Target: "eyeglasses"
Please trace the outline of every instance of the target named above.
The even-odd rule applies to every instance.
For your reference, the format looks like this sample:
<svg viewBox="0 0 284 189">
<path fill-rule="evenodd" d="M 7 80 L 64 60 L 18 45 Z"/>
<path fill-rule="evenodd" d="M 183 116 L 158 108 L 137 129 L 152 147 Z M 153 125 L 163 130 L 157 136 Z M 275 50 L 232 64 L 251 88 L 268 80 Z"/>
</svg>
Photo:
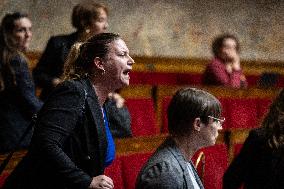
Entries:
<svg viewBox="0 0 284 189">
<path fill-rule="evenodd" d="M 213 119 L 214 122 L 217 122 L 221 124 L 222 125 L 225 120 L 225 118 L 223 117 L 217 118 L 212 116 L 208 116 L 208 117 Z"/>
</svg>

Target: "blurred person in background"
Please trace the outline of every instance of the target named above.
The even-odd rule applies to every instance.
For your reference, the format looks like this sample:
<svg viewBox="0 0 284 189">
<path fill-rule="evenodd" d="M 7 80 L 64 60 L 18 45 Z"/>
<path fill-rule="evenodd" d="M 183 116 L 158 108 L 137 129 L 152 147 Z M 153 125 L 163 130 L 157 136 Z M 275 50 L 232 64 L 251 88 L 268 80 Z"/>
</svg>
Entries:
<svg viewBox="0 0 284 189">
<path fill-rule="evenodd" d="M 34 84 L 28 68 L 27 59 L 23 53 L 27 51 L 32 37 L 32 24 L 27 14 L 19 12 L 15 12 L 10 14 L 7 14 L 3 17 L 0 28 L 0 153 L 5 153 L 15 149 L 20 138 L 24 133 L 28 126 L 32 118 L 32 115 L 38 111 L 42 105 L 42 102 L 36 97 Z M 31 136 L 31 131 L 21 143 L 18 147 L 21 149 L 27 148 L 30 142 Z"/>
<path fill-rule="evenodd" d="M 203 75 L 202 84 L 207 85 L 223 86 L 235 88 L 247 88 L 247 83 L 246 78 L 243 73 L 241 68 L 239 52 L 240 52 L 240 47 L 238 39 L 234 35 L 228 34 L 223 34 L 225 35 L 218 36 L 213 42 L 212 46 L 212 50 L 214 55 L 214 59 L 208 64 Z"/>
</svg>

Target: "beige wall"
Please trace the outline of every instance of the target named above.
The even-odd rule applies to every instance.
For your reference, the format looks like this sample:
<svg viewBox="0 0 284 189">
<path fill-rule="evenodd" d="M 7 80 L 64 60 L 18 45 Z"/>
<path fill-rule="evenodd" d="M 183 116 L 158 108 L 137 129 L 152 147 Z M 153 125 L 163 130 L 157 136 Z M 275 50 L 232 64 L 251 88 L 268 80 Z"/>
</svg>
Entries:
<svg viewBox="0 0 284 189">
<path fill-rule="evenodd" d="M 242 59 L 253 60 L 284 61 L 284 0 L 193 0 L 106 0 L 104 1 L 99 1 L 109 6 L 110 10 L 110 26 L 109 31 L 119 33 L 124 37 L 133 55 L 173 57 L 187 57 L 206 58 L 211 57 L 211 50 L 210 46 L 213 39 L 216 35 L 225 32 L 230 32 L 237 35 L 241 41 L 242 51 Z M 34 37 L 31 47 L 32 50 L 43 50 L 49 37 L 54 35 L 71 32 L 73 30 L 70 24 L 70 16 L 73 6 L 81 0 L 0 0 L 0 13 L 1 19 L 5 13 L 14 10 L 25 11 L 30 13 L 33 24 Z"/>
</svg>

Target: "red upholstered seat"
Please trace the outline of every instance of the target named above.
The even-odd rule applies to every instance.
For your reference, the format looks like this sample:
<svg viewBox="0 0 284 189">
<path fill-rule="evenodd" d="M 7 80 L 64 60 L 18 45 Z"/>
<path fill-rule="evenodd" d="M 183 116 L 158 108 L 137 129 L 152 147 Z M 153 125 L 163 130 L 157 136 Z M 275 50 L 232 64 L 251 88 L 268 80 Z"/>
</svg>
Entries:
<svg viewBox="0 0 284 189">
<path fill-rule="evenodd" d="M 122 165 L 120 158 L 116 158 L 112 164 L 108 167 L 105 170 L 105 175 L 109 177 L 113 180 L 115 188 L 118 189 L 124 189 L 122 174 L 122 167 L 121 163 Z"/>
<path fill-rule="evenodd" d="M 177 73 L 177 84 L 180 85 L 188 85 L 186 84 L 195 85 L 201 85 L 202 83 L 202 74 L 198 73 Z"/>
<path fill-rule="evenodd" d="M 243 145 L 244 144 L 234 144 L 233 147 L 233 154 L 235 158 L 239 153 L 240 152 Z"/>
<path fill-rule="evenodd" d="M 153 72 L 132 72 L 130 76 L 131 78 L 131 84 L 140 84 L 159 85 L 167 85 L 171 84 L 174 85 L 178 84 L 177 81 L 177 73 L 171 73 Z"/>
<path fill-rule="evenodd" d="M 272 102 L 272 99 L 270 98 L 259 98 L 257 101 L 257 102 L 258 118 L 261 119 L 262 119 L 268 111 L 270 106 Z"/>
<path fill-rule="evenodd" d="M 227 116 L 226 121 L 227 122 L 223 127 L 224 129 L 249 128 L 253 128 L 258 127 L 257 120 L 257 104 L 256 106 L 257 99 L 251 98 L 228 98 L 226 103 L 226 112 Z"/>
<path fill-rule="evenodd" d="M 246 75 L 246 79 L 248 84 L 248 88 L 249 87 L 257 86 L 258 84 L 258 80 L 259 82 L 260 76 L 258 75 Z"/>
<path fill-rule="evenodd" d="M 120 157 L 122 161 L 122 171 L 125 189 L 134 189 L 137 176 L 141 169 L 144 164 L 149 158 L 152 153 L 148 152 L 149 153 L 142 153 L 129 155 Z"/>
<path fill-rule="evenodd" d="M 152 99 L 150 98 L 127 98 L 126 100 L 126 104 L 130 113 L 131 117 L 131 126 L 132 132 L 134 137 L 139 136 L 149 136 L 157 134 L 157 124 L 155 116 L 154 104 Z"/>
<path fill-rule="evenodd" d="M 6 179 L 9 175 L 9 173 L 4 171 L 1 175 L 0 178 L 0 188 L 2 188 L 3 184 L 4 184 Z"/>
<path fill-rule="evenodd" d="M 282 75 L 280 75 L 279 79 L 276 85 L 276 87 L 278 87 L 283 88 L 284 86 L 284 76 Z"/>
<path fill-rule="evenodd" d="M 222 109 L 222 113 L 221 116 L 225 118 L 225 121 L 222 125 L 223 128 L 227 128 L 228 123 L 229 124 L 228 120 L 227 105 L 227 98 L 223 97 L 219 97 L 218 100 L 220 101 Z"/>
<path fill-rule="evenodd" d="M 203 148 L 197 152 L 195 154 L 192 159 L 192 160 L 195 164 L 198 155 L 199 155 L 201 151 L 204 153 L 205 157 L 205 162 L 203 176 L 203 178 L 201 174 L 202 172 L 202 162 L 199 163 L 197 170 L 200 177 L 203 181 L 204 187 L 208 189 L 222 189 L 222 181 L 223 175 L 228 165 L 228 153 L 225 144 L 219 144 L 212 146 L 204 148 Z"/>
</svg>

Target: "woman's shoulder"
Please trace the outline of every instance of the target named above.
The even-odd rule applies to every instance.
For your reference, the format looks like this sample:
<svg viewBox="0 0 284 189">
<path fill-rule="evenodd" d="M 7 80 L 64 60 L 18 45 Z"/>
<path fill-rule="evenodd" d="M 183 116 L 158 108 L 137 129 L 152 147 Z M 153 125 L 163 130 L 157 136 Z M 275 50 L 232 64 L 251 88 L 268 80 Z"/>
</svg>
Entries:
<svg viewBox="0 0 284 189">
<path fill-rule="evenodd" d="M 71 43 L 75 42 L 78 36 L 78 35 L 76 32 L 74 33 L 63 35 L 58 35 L 50 37 L 49 42 L 47 43 L 52 44 L 60 44 L 64 43 L 73 42 Z"/>
<path fill-rule="evenodd" d="M 10 64 L 11 66 L 16 67 L 27 67 L 27 59 L 24 54 L 20 53 L 16 53 L 12 58 Z"/>
<path fill-rule="evenodd" d="M 264 138 L 266 134 L 266 129 L 262 127 L 258 127 L 260 128 L 256 128 L 251 130 L 250 129 L 249 136 L 254 137 L 260 138 Z"/>
<path fill-rule="evenodd" d="M 139 175 L 137 184 L 139 187 L 144 186 L 160 186 L 161 184 L 164 186 L 173 187 L 182 186 L 183 184 L 183 171 L 180 166 L 179 164 L 169 152 L 168 156 L 165 155 L 167 154 L 163 154 L 163 157 L 158 155 L 159 156 L 152 156 L 142 169 Z"/>
</svg>

